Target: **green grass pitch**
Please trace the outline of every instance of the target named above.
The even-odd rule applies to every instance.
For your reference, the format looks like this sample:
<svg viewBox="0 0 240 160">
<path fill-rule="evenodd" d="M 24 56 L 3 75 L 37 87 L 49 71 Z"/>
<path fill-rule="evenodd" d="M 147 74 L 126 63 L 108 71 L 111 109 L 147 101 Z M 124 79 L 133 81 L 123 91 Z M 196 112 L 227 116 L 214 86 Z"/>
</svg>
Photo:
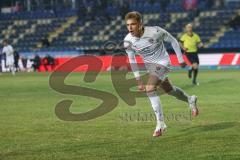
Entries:
<svg viewBox="0 0 240 160">
<path fill-rule="evenodd" d="M 75 113 L 84 112 L 92 109 L 102 101 L 76 95 L 66 95 L 58 93 L 51 89 L 48 84 L 49 74 L 43 73 L 39 74 L 33 73 L 19 73 L 15 76 L 8 74 L 4 74 L 0 75 L 0 160 L 80 160 L 109 159 L 136 160 L 141 159 L 148 160 L 183 160 L 187 159 L 192 160 L 240 160 L 240 73 L 237 69 L 236 71 L 201 71 L 199 75 L 200 86 L 195 87 L 191 86 L 191 82 L 187 77 L 186 72 L 179 71 L 170 73 L 169 77 L 174 84 L 184 89 L 190 94 L 196 94 L 199 99 L 198 103 L 200 111 L 199 117 L 194 118 L 190 117 L 188 106 L 184 103 L 166 95 L 161 96 L 163 107 L 168 128 L 162 137 L 158 138 L 153 138 L 152 133 L 155 127 L 155 123 L 151 106 L 147 98 L 138 98 L 136 106 L 129 106 L 119 98 L 119 104 L 114 110 L 103 116 L 89 121 L 81 122 L 69 122 L 63 121 L 57 118 L 54 111 L 56 103 L 64 99 L 70 99 L 75 100 L 70 110 Z M 95 83 L 83 84 L 83 73 L 76 73 L 71 75 L 66 81 L 66 83 L 86 86 L 109 92 L 117 96 L 117 94 L 113 87 L 109 73 L 101 73 Z"/>
</svg>

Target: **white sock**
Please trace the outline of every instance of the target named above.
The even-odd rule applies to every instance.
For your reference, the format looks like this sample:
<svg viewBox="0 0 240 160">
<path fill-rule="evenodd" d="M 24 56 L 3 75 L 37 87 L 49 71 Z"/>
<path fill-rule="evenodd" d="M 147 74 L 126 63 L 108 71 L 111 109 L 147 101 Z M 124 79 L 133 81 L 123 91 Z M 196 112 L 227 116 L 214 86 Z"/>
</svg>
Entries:
<svg viewBox="0 0 240 160">
<path fill-rule="evenodd" d="M 151 105 L 155 114 L 157 122 L 159 121 L 163 121 L 164 119 L 162 108 L 159 96 L 157 95 L 156 91 L 151 91 L 153 92 L 148 92 L 147 95 L 148 96 L 151 103 Z"/>
<path fill-rule="evenodd" d="M 10 68 L 12 75 L 15 75 L 15 69 L 12 65 Z"/>
<path fill-rule="evenodd" d="M 163 129 L 163 130 L 167 128 L 166 123 L 165 125 L 164 121 L 157 121 L 156 130 L 155 128 L 156 131 L 162 129 Z"/>
</svg>

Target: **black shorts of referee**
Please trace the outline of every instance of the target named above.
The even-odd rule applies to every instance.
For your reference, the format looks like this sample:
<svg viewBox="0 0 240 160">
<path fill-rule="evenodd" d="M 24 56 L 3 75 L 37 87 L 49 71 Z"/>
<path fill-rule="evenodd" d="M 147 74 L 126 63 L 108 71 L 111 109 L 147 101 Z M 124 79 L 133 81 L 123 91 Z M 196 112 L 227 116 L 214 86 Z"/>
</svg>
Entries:
<svg viewBox="0 0 240 160">
<path fill-rule="evenodd" d="M 198 53 L 196 52 L 186 52 L 186 55 L 188 59 L 191 64 L 196 63 L 199 65 L 199 60 Z"/>
</svg>

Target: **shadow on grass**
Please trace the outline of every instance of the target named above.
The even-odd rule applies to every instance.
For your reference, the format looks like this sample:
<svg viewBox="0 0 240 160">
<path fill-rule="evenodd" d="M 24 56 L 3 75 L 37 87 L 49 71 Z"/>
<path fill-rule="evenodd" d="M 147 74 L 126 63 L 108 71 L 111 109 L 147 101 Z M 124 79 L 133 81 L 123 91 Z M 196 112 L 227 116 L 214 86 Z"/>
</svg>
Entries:
<svg viewBox="0 0 240 160">
<path fill-rule="evenodd" d="M 186 90 L 191 88 L 198 87 L 192 84 L 187 84 L 180 87 L 184 90 Z"/>
<path fill-rule="evenodd" d="M 224 83 L 225 81 L 226 84 L 229 83 L 230 80 L 233 81 L 235 81 L 233 79 L 213 79 L 213 80 L 202 82 L 200 82 L 200 86 L 211 84 L 215 84 Z M 199 87 L 195 85 L 194 85 L 190 83 L 182 86 L 180 87 L 183 89 L 188 89 L 196 87 Z"/>
<path fill-rule="evenodd" d="M 227 82 L 226 83 L 233 80 L 234 79 L 215 79 L 208 81 L 201 83 L 202 84 L 218 84 L 223 82 Z"/>
<path fill-rule="evenodd" d="M 189 128 L 182 130 L 182 132 L 194 133 L 195 132 L 202 132 L 215 131 L 222 130 L 230 128 L 237 126 L 240 126 L 240 123 L 238 122 L 220 122 L 222 123 L 211 124 L 202 126 L 198 126 Z"/>
</svg>

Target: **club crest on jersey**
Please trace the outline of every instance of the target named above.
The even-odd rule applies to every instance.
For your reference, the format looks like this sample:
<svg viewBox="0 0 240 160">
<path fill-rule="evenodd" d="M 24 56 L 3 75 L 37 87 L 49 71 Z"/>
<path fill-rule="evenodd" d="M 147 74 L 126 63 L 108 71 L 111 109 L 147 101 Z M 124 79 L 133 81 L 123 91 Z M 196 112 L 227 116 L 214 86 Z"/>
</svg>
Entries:
<svg viewBox="0 0 240 160">
<path fill-rule="evenodd" d="M 157 66 L 156 69 L 158 71 L 162 69 L 162 67 L 161 66 Z"/>
<path fill-rule="evenodd" d="M 148 42 L 149 41 L 150 44 L 151 42 L 152 44 L 156 41 L 152 38 L 149 38 Z"/>
</svg>

